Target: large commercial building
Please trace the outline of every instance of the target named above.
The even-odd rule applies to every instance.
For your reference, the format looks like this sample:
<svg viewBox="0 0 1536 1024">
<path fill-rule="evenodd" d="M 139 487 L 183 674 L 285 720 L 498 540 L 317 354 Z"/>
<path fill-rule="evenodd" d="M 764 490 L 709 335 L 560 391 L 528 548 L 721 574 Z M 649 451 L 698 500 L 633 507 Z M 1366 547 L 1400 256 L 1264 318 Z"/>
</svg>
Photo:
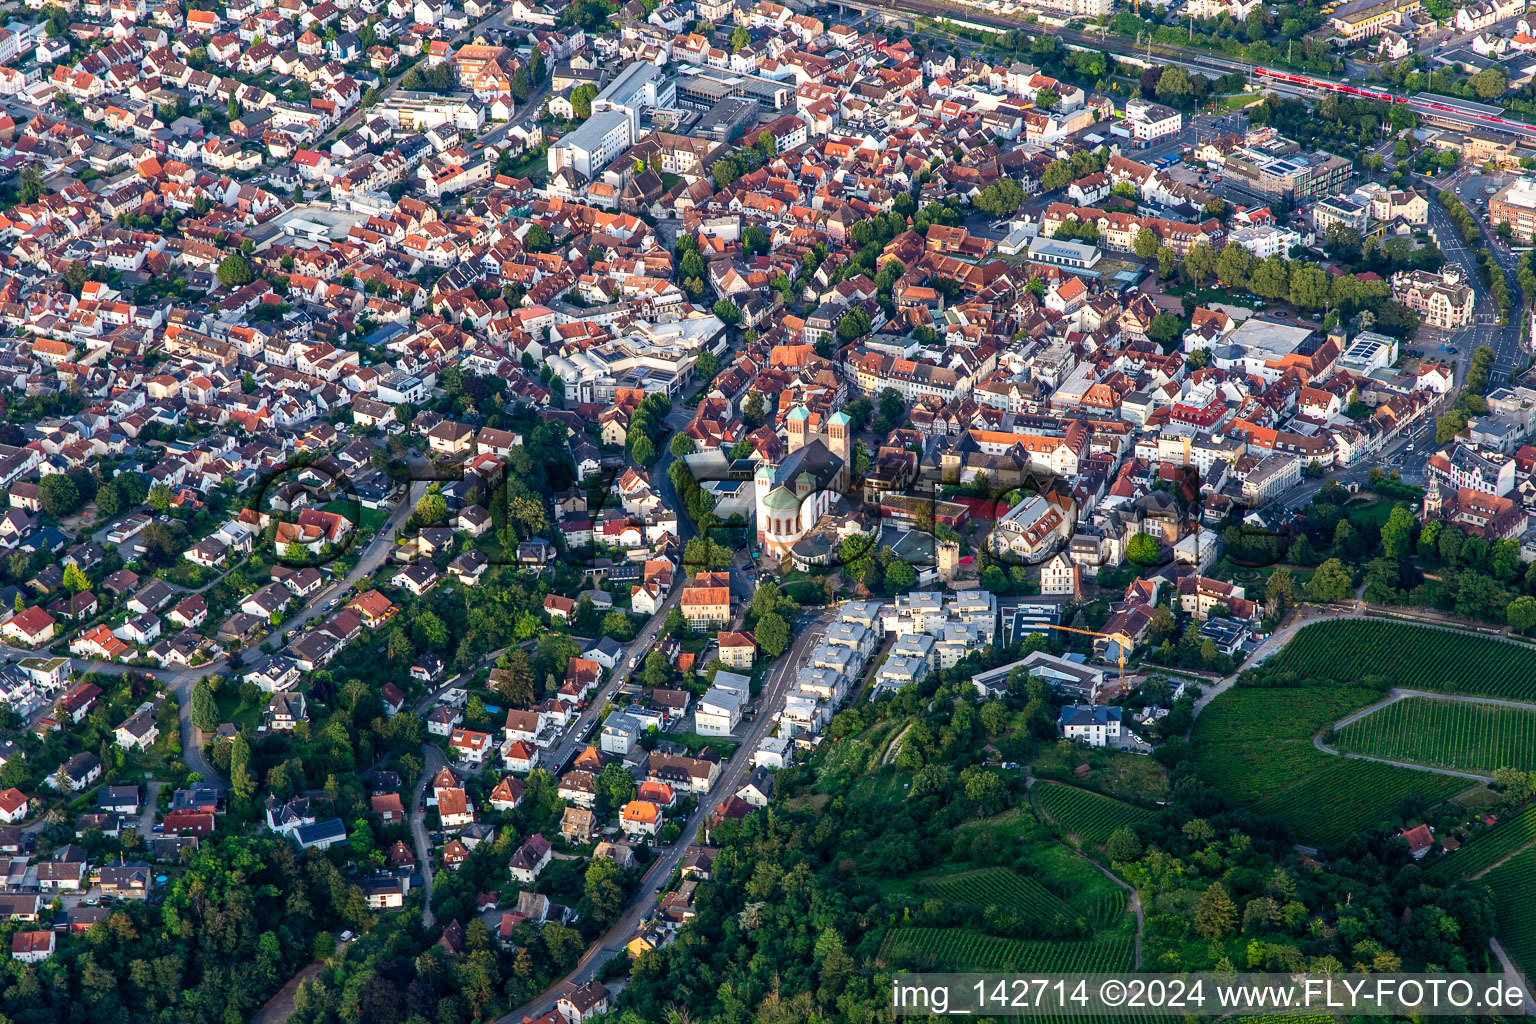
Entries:
<svg viewBox="0 0 1536 1024">
<path fill-rule="evenodd" d="M 1135 148 L 1149 147 L 1164 138 L 1178 134 L 1182 126 L 1182 116 L 1179 111 L 1163 105 L 1139 99 L 1127 101 L 1124 120 L 1112 126 L 1112 130 L 1118 132 L 1123 129 L 1132 141 Z"/>
<path fill-rule="evenodd" d="M 1454 264 L 1447 264 L 1443 274 L 1432 274 L 1422 271 L 1401 272 L 1392 276 L 1391 283 L 1394 298 L 1419 314 L 1426 325 L 1443 330 L 1458 329 L 1470 323 L 1475 303 L 1473 289 L 1463 281 L 1460 273 Z"/>
<path fill-rule="evenodd" d="M 676 106 L 677 88 L 664 71 L 649 62 L 638 61 L 631 64 L 601 91 L 591 102 L 591 109 L 594 116 L 603 111 L 621 111 L 630 121 L 631 143 L 640 136 L 640 117 L 647 108 L 670 108 Z"/>
<path fill-rule="evenodd" d="M 1376 36 L 1390 29 L 1396 29 L 1406 25 L 1411 17 L 1423 8 L 1422 0 L 1362 0 L 1357 3 L 1347 4 L 1335 11 L 1329 20 L 1329 26 L 1334 29 L 1345 42 L 1354 42 Z"/>
<path fill-rule="evenodd" d="M 1303 152 L 1297 143 L 1279 136 L 1271 128 L 1249 133 L 1243 144 L 1222 155 L 1223 170 L 1235 184 L 1264 196 L 1282 198 L 1291 202 L 1301 202 L 1342 190 L 1352 173 L 1352 163 L 1323 151 Z"/>
<path fill-rule="evenodd" d="M 1488 206 L 1490 222 L 1495 225 L 1505 222 L 1510 224 L 1514 237 L 1526 242 L 1531 242 L 1536 235 L 1536 181 L 1523 177 L 1517 179 L 1490 198 Z"/>
<path fill-rule="evenodd" d="M 633 144 L 635 138 L 632 123 L 624 111 L 612 109 L 594 113 L 581 127 L 550 145 L 547 156 L 548 171 L 553 175 L 568 166 L 588 181 Z"/>
</svg>

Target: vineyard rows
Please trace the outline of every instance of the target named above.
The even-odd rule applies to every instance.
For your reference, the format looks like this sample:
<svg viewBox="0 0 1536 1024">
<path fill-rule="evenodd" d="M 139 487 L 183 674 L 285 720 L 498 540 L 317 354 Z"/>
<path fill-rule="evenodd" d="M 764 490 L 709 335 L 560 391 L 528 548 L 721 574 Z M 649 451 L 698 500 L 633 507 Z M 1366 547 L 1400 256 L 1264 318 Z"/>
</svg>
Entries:
<svg viewBox="0 0 1536 1024">
<path fill-rule="evenodd" d="M 1519 853 L 1484 876 L 1490 890 L 1499 933 L 1503 947 L 1516 964 L 1528 975 L 1536 968 L 1536 915 L 1531 912 L 1536 903 L 1536 847 Z"/>
<path fill-rule="evenodd" d="M 1512 767 L 1528 771 L 1536 769 L 1536 705 L 1529 710 L 1423 698 L 1407 698 L 1386 706 L 1339 730 L 1334 744 L 1339 750 L 1490 775 L 1499 767 Z"/>
<path fill-rule="evenodd" d="M 964 904 L 983 908 L 990 905 L 1016 910 L 1037 921 L 1051 921 L 1061 916 L 1071 920 L 1078 916 L 1073 910 L 1036 880 L 1007 869 L 985 868 L 921 881 L 921 888 L 953 904 Z"/>
<path fill-rule="evenodd" d="M 1369 677 L 1383 677 L 1391 686 L 1536 701 L 1536 649 L 1463 633 L 1424 628 L 1400 622 L 1352 619 L 1318 623 L 1300 630 L 1269 663 L 1268 667 L 1295 672 L 1299 678 L 1354 682 Z"/>
<path fill-rule="evenodd" d="M 1466 780 L 1367 761 L 1347 759 L 1319 751 L 1313 745 L 1313 737 L 1332 722 L 1375 701 L 1380 695 L 1365 690 L 1300 687 L 1283 689 L 1235 688 L 1215 699 L 1197 720 L 1193 740 L 1196 768 L 1204 780 L 1258 813 L 1275 815 L 1286 821 L 1305 841 L 1336 842 L 1388 819 L 1403 798 L 1413 793 L 1432 803 L 1467 787 Z"/>
<path fill-rule="evenodd" d="M 1461 849 L 1434 862 L 1425 872 L 1427 880 L 1446 882 L 1468 878 L 1481 872 L 1523 847 L 1536 842 L 1536 806 L 1532 806 L 1514 818 L 1502 822 Z"/>
<path fill-rule="evenodd" d="M 1107 938 L 1076 942 L 1036 942 L 995 937 L 974 930 L 955 928 L 897 927 L 888 934 L 881 947 L 881 956 L 890 964 L 960 971 L 990 971 L 1003 972 L 1024 970 L 1062 973 L 1127 971 L 1132 967 L 1134 958 L 1133 939 L 1123 937 Z"/>
<path fill-rule="evenodd" d="M 1153 816 L 1151 812 L 1116 799 L 1074 787 L 1040 781 L 1034 788 L 1035 799 L 1041 808 L 1068 831 L 1077 835 L 1090 844 L 1103 845 L 1115 830 L 1123 826 L 1131 827 L 1149 820 Z"/>
</svg>

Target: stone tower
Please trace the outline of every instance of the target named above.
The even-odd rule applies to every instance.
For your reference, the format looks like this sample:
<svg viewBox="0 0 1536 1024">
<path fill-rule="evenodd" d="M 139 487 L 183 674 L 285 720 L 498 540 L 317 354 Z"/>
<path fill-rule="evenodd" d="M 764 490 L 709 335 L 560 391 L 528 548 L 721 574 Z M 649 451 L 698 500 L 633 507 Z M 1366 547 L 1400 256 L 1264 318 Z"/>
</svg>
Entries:
<svg viewBox="0 0 1536 1024">
<path fill-rule="evenodd" d="M 754 491 L 756 518 L 756 524 L 758 543 L 762 543 L 767 522 L 766 518 L 765 499 L 767 495 L 774 487 L 774 469 L 766 462 L 759 465 L 754 476 Z"/>
<path fill-rule="evenodd" d="M 810 414 L 804 406 L 797 406 L 792 409 L 787 418 L 788 449 L 791 454 L 804 447 L 808 439 L 809 418 Z"/>
<path fill-rule="evenodd" d="M 960 548 L 958 542 L 948 541 L 939 541 L 937 545 L 937 566 L 940 577 L 945 583 L 953 583 L 958 569 L 960 554 Z"/>
<path fill-rule="evenodd" d="M 851 446 L 852 442 L 852 419 L 846 412 L 838 411 L 829 418 L 827 431 L 829 450 L 851 468 L 852 460 Z"/>
</svg>

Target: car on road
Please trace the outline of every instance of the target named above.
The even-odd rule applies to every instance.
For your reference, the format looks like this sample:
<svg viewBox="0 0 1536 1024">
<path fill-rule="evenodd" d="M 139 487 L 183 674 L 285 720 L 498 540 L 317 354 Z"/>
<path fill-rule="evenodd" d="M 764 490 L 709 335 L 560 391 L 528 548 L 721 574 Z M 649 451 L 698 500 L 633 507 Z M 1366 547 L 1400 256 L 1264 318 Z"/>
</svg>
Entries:
<svg viewBox="0 0 1536 1024">
<path fill-rule="evenodd" d="M 655 892 L 659 894 L 662 892 L 665 886 L 665 883 L 655 886 Z"/>
</svg>

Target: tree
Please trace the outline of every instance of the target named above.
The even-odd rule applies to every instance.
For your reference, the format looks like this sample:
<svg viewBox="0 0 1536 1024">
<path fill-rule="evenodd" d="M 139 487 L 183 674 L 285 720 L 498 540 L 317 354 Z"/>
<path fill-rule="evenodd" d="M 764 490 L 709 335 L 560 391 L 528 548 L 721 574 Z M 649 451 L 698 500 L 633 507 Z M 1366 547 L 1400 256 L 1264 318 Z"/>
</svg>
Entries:
<svg viewBox="0 0 1536 1024">
<path fill-rule="evenodd" d="M 249 283 L 255 278 L 249 261 L 239 254 L 232 254 L 219 263 L 217 270 L 217 278 L 223 287 L 231 290 Z"/>
<path fill-rule="evenodd" d="M 1509 86 L 1507 75 L 1502 68 L 1495 66 L 1482 70 L 1468 78 L 1466 83 L 1480 100 L 1491 101 L 1503 96 Z"/>
<path fill-rule="evenodd" d="M 909 592 L 917 585 L 917 571 L 907 562 L 897 559 L 891 562 L 885 573 L 885 582 L 888 593 L 895 595 Z"/>
<path fill-rule="evenodd" d="M 1198 242 L 1189 247 L 1184 259 L 1184 266 L 1191 283 L 1197 287 L 1202 286 L 1208 277 L 1216 270 L 1218 258 L 1216 253 L 1205 242 Z"/>
<path fill-rule="evenodd" d="M 1402 560 L 1411 553 L 1413 542 L 1412 534 L 1414 526 L 1414 517 L 1406 506 L 1398 505 L 1393 508 L 1386 523 L 1381 527 L 1381 541 L 1385 555 L 1389 558 Z"/>
<path fill-rule="evenodd" d="M 532 704 L 535 698 L 535 679 L 531 661 L 526 651 L 517 646 L 504 656 L 506 664 L 493 674 L 493 685 L 497 692 L 513 706 L 523 707 Z"/>
<path fill-rule="evenodd" d="M 1536 598 L 1527 595 L 1523 595 L 1511 601 L 1506 607 L 1506 618 L 1510 625 L 1519 632 L 1525 632 L 1536 626 Z"/>
<path fill-rule="evenodd" d="M 775 658 L 788 648 L 790 641 L 790 632 L 788 624 L 780 615 L 774 612 L 760 618 L 756 623 L 755 635 L 759 645 L 765 653 Z"/>
<path fill-rule="evenodd" d="M 1280 567 L 1275 570 L 1265 585 L 1266 612 L 1270 616 L 1278 619 L 1295 601 L 1295 586 L 1293 573 L 1288 568 Z"/>
<path fill-rule="evenodd" d="M 525 67 L 519 66 L 514 72 L 511 84 L 511 91 L 518 102 L 526 101 L 530 93 L 529 77 Z"/>
<path fill-rule="evenodd" d="M 722 298 L 713 305 L 712 312 L 728 327 L 735 327 L 740 323 L 742 314 L 740 308 L 734 303 L 727 299 Z"/>
<path fill-rule="evenodd" d="M 236 734 L 231 748 L 230 769 L 231 786 L 236 796 L 246 800 L 255 793 L 255 779 L 249 768 L 251 756 L 250 745 L 243 731 Z"/>
<path fill-rule="evenodd" d="M 19 197 L 22 203 L 34 203 L 41 199 L 45 193 L 46 189 L 40 174 L 34 165 L 28 164 L 21 172 L 19 180 Z"/>
<path fill-rule="evenodd" d="M 1221 882 L 1213 882 L 1203 893 L 1196 907 L 1194 921 L 1196 931 L 1205 938 L 1215 940 L 1224 938 L 1232 933 L 1237 923 L 1236 907 Z"/>
<path fill-rule="evenodd" d="M 1319 566 L 1311 581 L 1306 586 L 1307 595 L 1312 600 L 1325 603 L 1346 600 L 1353 592 L 1353 582 L 1349 571 L 1338 558 L 1329 558 Z"/>
<path fill-rule="evenodd" d="M 1138 232 L 1133 241 L 1133 251 L 1136 256 L 1142 259 L 1151 259 L 1156 256 L 1160 243 L 1159 237 L 1152 229 L 1144 227 Z"/>
<path fill-rule="evenodd" d="M 751 37 L 749 32 L 745 26 L 738 25 L 733 30 L 730 36 L 729 43 L 732 52 L 736 52 L 750 45 L 751 41 Z"/>
<path fill-rule="evenodd" d="M 631 455 L 638 464 L 647 465 L 654 460 L 656 453 L 654 445 L 649 436 L 641 435 L 636 438 L 631 446 Z"/>
<path fill-rule="evenodd" d="M 595 85 L 589 83 L 578 86 L 572 90 L 569 99 L 576 119 L 583 121 L 591 117 L 591 102 L 598 95 L 599 91 Z"/>
<path fill-rule="evenodd" d="M 1127 544 L 1127 559 L 1141 566 L 1151 566 L 1157 564 L 1161 555 L 1160 545 L 1154 538 L 1145 533 L 1135 533 Z"/>
<path fill-rule="evenodd" d="M 1140 858 L 1142 851 L 1141 845 L 1134 832 L 1129 827 L 1122 827 L 1115 830 L 1108 839 L 1106 849 L 1112 861 L 1124 863 L 1132 862 Z"/>
<path fill-rule="evenodd" d="M 1169 313 L 1161 312 L 1155 314 L 1147 330 L 1148 338 L 1158 343 L 1164 352 L 1171 351 L 1183 334 L 1184 324 L 1180 318 Z"/>
<path fill-rule="evenodd" d="M 150 488 L 147 494 L 147 502 L 151 508 L 158 512 L 163 513 L 169 508 L 173 495 L 168 485 L 157 483 Z"/>
<path fill-rule="evenodd" d="M 1249 270 L 1252 263 L 1252 254 L 1240 245 L 1229 245 L 1223 247 L 1217 258 L 1216 269 L 1218 280 L 1229 289 L 1243 289 L 1247 287 Z"/>
<path fill-rule="evenodd" d="M 553 247 L 553 238 L 543 225 L 536 222 L 529 225 L 523 240 L 524 247 L 531 252 L 549 252 Z"/>
<path fill-rule="evenodd" d="M 80 499 L 79 490 L 74 480 L 65 474 L 53 473 L 41 478 L 38 487 L 38 498 L 44 512 L 55 519 L 61 519 L 74 511 L 78 506 Z"/>
<path fill-rule="evenodd" d="M 430 525 L 443 522 L 447 519 L 448 511 L 446 500 L 433 486 L 417 501 L 413 514 L 420 525 Z"/>
<path fill-rule="evenodd" d="M 190 714 L 192 727 L 206 733 L 211 733 L 217 729 L 219 722 L 218 714 L 212 691 L 206 679 L 199 679 L 192 688 Z"/>
<path fill-rule="evenodd" d="M 72 591 L 79 592 L 89 589 L 90 581 L 78 564 L 70 563 L 65 568 L 63 579 L 64 585 Z"/>
<path fill-rule="evenodd" d="M 658 650 L 653 650 L 646 656 L 641 677 L 645 686 L 652 689 L 663 686 L 671 679 L 672 667 L 665 654 Z"/>
<path fill-rule="evenodd" d="M 97 489 L 94 499 L 99 513 L 106 518 L 110 518 L 116 515 L 122 508 L 120 494 L 115 485 L 111 483 L 104 483 Z"/>
<path fill-rule="evenodd" d="M 696 447 L 693 438 L 683 433 L 678 433 L 672 440 L 669 446 L 669 450 L 674 457 L 680 458 L 695 453 Z"/>
</svg>

